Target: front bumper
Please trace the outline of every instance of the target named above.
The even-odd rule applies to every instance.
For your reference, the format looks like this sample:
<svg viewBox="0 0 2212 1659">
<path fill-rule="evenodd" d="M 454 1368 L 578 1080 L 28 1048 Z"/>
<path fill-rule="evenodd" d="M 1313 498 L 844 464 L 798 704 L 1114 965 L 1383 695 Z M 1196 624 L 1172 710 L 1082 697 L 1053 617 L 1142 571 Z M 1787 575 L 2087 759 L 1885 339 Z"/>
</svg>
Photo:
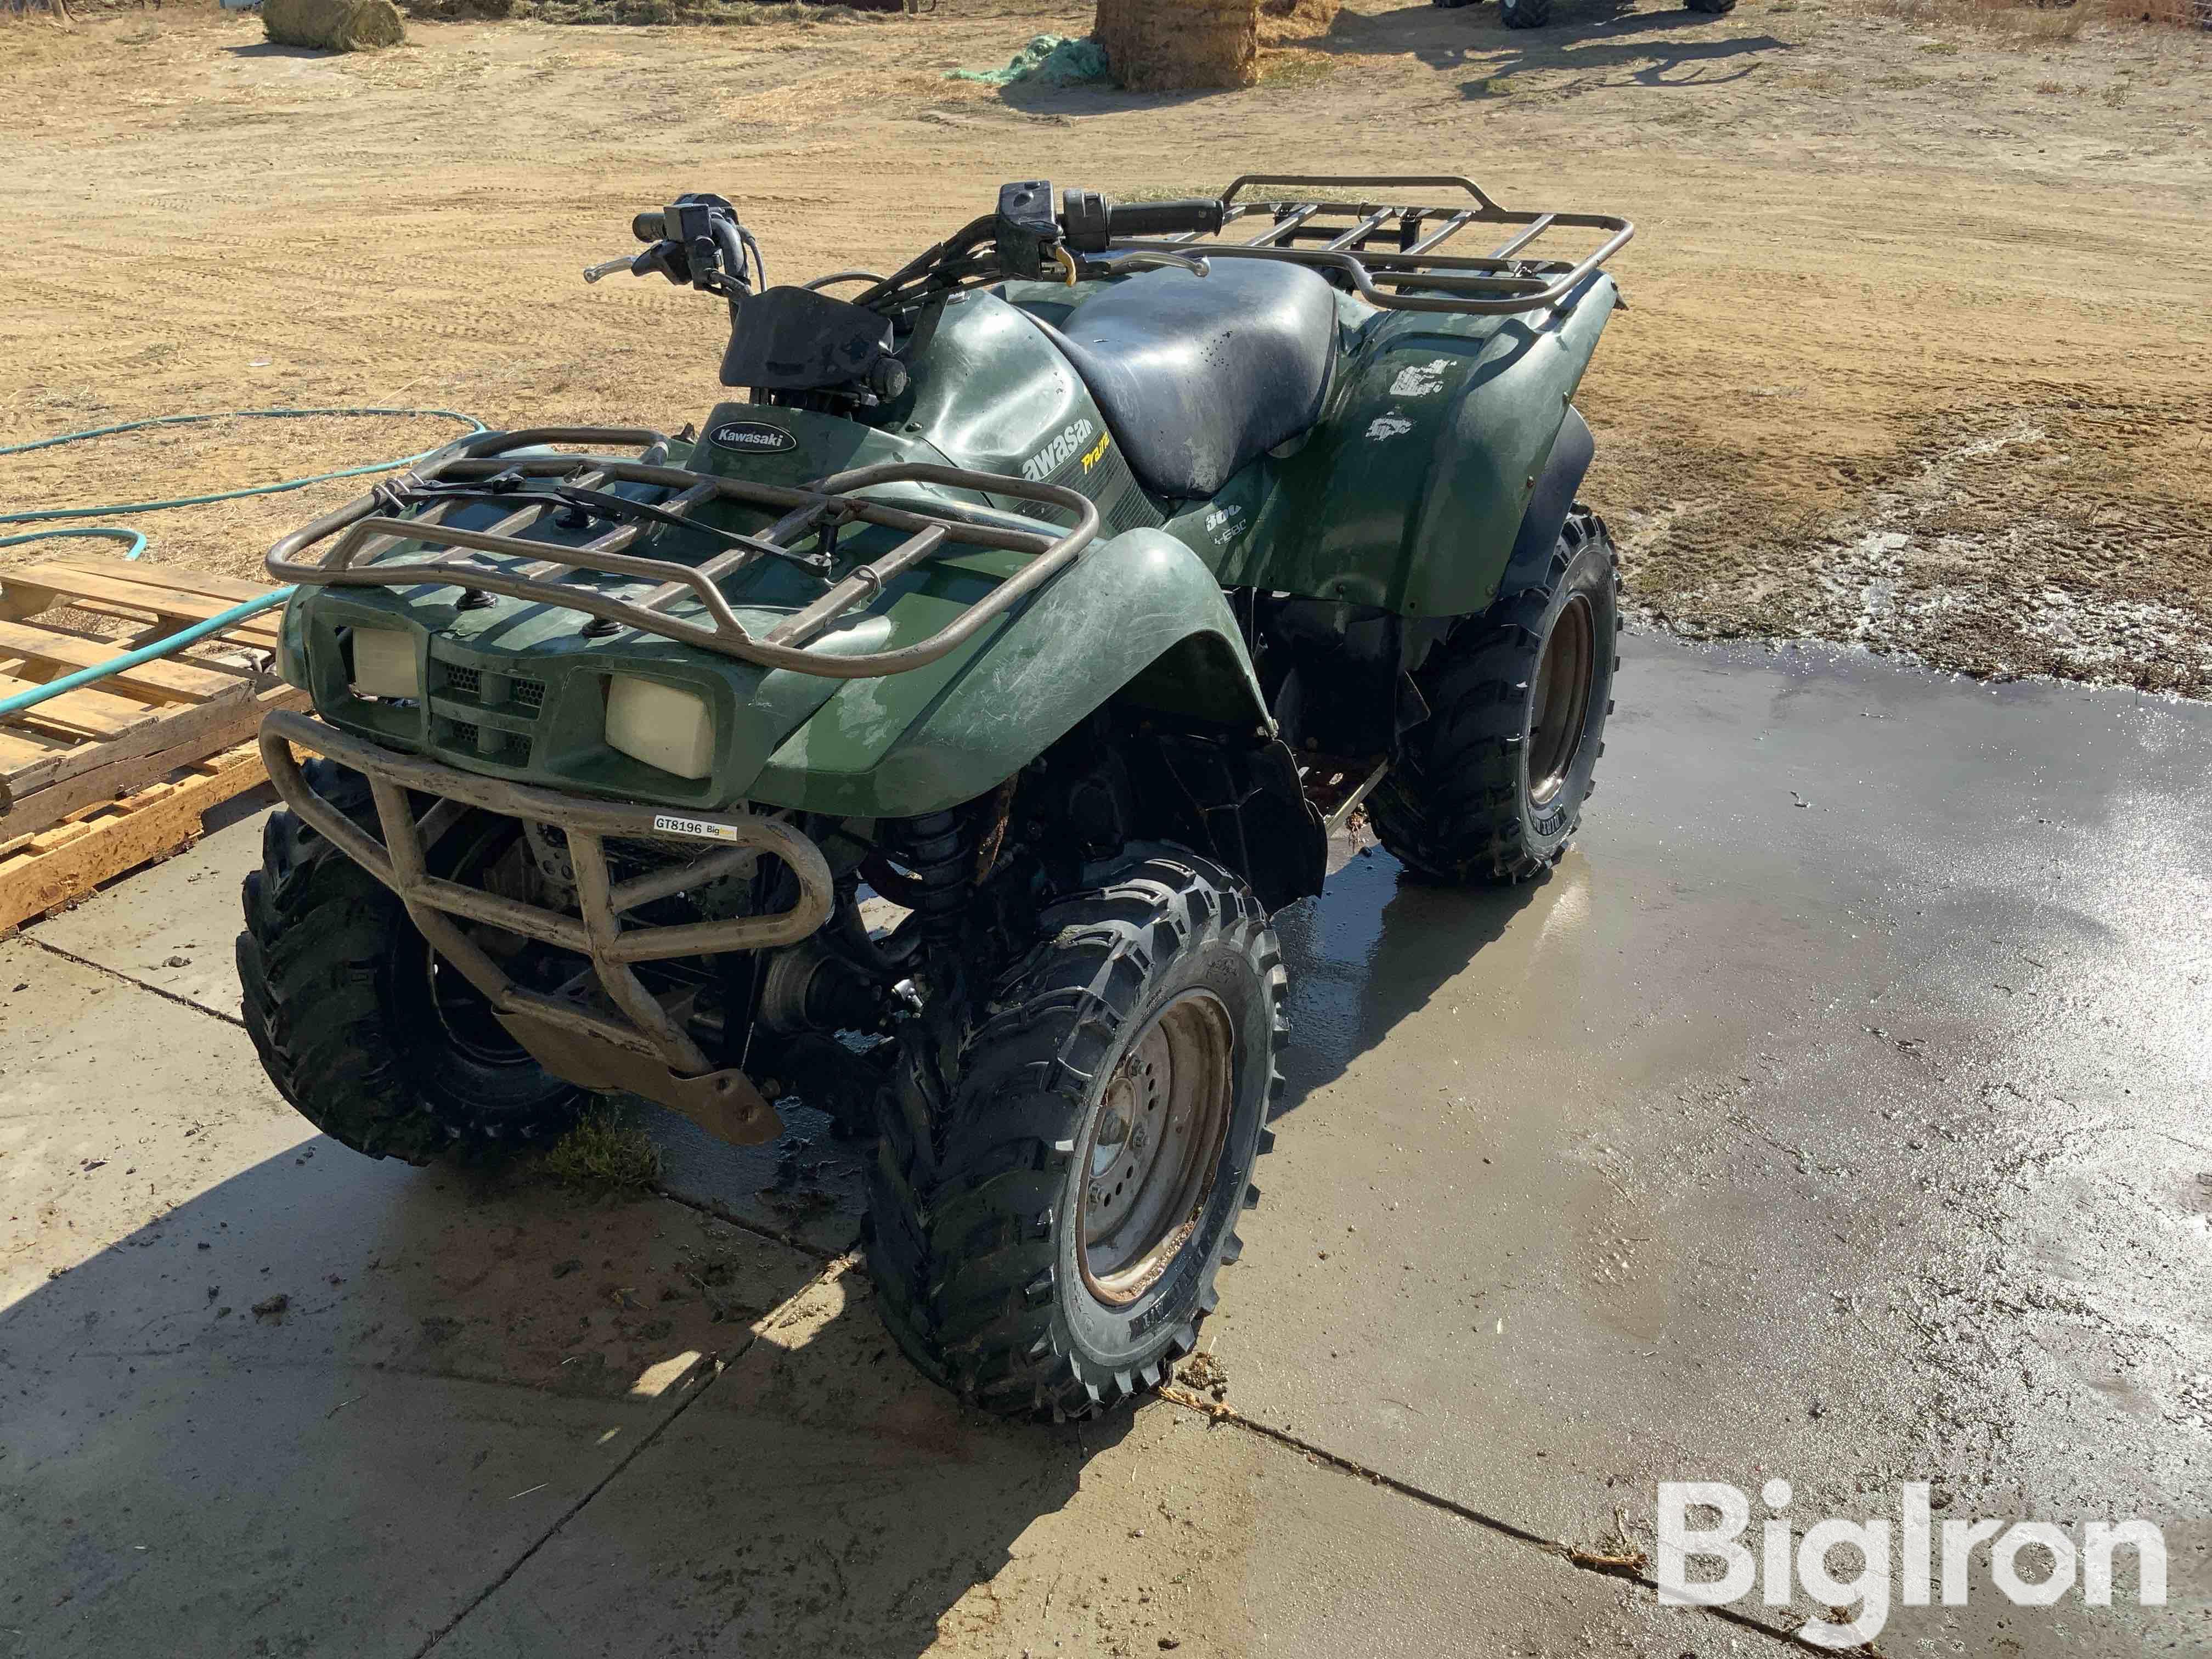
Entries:
<svg viewBox="0 0 2212 1659">
<path fill-rule="evenodd" d="M 293 811 L 398 896 L 424 939 L 486 998 L 501 1023 L 546 1068 L 586 1089 L 635 1092 L 686 1115 L 722 1139 L 755 1145 L 780 1133 L 779 1116 L 741 1069 L 715 1069 L 673 1012 L 637 977 L 635 962 L 775 948 L 809 937 L 830 917 L 835 889 L 827 862 L 813 842 L 781 821 L 752 814 L 690 817 L 483 777 L 382 748 L 300 714 L 277 711 L 263 721 L 258 744 L 272 782 Z M 459 804 L 561 830 L 574 872 L 579 915 L 558 911 L 431 876 L 426 868 L 424 831 Z M 746 869 L 762 852 L 782 860 L 797 879 L 799 899 L 778 914 L 672 926 L 624 927 L 624 912 Z M 587 957 L 592 977 L 553 995 L 520 986 L 456 923 L 463 917 Z M 380 823 L 380 842 L 312 791 L 293 751 L 319 753 L 367 776 Z M 617 884 L 611 878 L 604 843 L 607 836 L 683 843 L 713 841 L 718 848 L 689 862 Z M 431 796 L 433 805 L 418 819 L 409 794 Z"/>
</svg>

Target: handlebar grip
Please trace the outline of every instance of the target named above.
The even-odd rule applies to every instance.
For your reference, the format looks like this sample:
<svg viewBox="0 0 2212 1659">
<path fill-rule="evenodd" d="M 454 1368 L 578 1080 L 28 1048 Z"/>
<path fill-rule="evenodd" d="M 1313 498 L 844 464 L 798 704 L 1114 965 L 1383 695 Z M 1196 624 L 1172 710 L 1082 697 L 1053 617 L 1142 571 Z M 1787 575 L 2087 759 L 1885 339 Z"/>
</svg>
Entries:
<svg viewBox="0 0 2212 1659">
<path fill-rule="evenodd" d="M 1156 237 L 1188 233 L 1215 234 L 1222 228 L 1225 213 L 1224 204 L 1217 198 L 1188 198 L 1174 200 L 1115 205 L 1108 210 L 1108 233 L 1115 239 Z"/>
<path fill-rule="evenodd" d="M 642 243 L 651 244 L 665 239 L 669 234 L 665 228 L 666 214 L 659 209 L 635 215 L 631 227 L 635 239 Z"/>
</svg>

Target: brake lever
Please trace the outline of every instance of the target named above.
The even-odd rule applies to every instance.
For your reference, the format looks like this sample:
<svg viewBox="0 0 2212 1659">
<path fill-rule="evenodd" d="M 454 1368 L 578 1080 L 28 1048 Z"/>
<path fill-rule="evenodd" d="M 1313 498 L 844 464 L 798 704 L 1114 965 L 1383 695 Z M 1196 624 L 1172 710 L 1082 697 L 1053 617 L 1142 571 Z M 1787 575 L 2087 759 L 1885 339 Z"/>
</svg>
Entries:
<svg viewBox="0 0 2212 1659">
<path fill-rule="evenodd" d="M 1108 276 L 1116 276 L 1147 268 L 1180 269 L 1202 279 L 1211 275 L 1210 263 L 1203 258 L 1158 250 L 1139 250 L 1121 255 L 1103 263 L 1103 274 Z"/>
<path fill-rule="evenodd" d="M 594 283 L 618 271 L 626 270 L 641 277 L 658 272 L 679 287 L 691 283 L 691 273 L 688 257 L 681 243 L 662 239 L 635 255 L 610 260 L 586 268 L 582 275 L 586 283 Z"/>
</svg>

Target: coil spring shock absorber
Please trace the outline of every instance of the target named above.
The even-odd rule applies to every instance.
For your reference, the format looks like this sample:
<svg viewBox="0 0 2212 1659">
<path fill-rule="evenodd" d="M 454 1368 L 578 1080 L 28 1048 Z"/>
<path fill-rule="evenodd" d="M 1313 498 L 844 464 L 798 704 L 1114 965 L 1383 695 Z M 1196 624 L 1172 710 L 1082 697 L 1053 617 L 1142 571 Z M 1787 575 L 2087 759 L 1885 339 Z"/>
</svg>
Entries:
<svg viewBox="0 0 2212 1659">
<path fill-rule="evenodd" d="M 901 844 L 905 861 L 914 876 L 914 909 L 921 919 L 922 936 L 931 947 L 956 945 L 961 913 L 966 901 L 973 852 L 958 813 L 945 811 L 912 820 L 902 826 Z"/>
<path fill-rule="evenodd" d="M 959 939 L 975 860 L 975 836 L 959 812 L 948 811 L 908 820 L 896 826 L 893 842 L 900 861 L 912 874 L 901 874 L 880 854 L 866 860 L 862 871 L 879 893 L 914 912 L 921 937 L 923 972 L 942 985 L 951 982 L 960 964 Z"/>
</svg>

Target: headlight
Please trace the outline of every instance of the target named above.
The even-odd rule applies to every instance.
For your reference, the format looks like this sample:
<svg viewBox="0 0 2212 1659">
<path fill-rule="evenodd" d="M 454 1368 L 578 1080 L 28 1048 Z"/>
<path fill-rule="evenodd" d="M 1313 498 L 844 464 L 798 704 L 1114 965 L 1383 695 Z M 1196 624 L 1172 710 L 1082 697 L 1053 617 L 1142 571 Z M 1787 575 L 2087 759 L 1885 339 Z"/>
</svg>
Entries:
<svg viewBox="0 0 2212 1659">
<path fill-rule="evenodd" d="M 605 732 L 606 743 L 617 750 L 659 769 L 690 780 L 708 776 L 713 756 L 713 724 L 708 705 L 702 696 L 659 682 L 625 676 L 612 676 L 609 684 Z"/>
<path fill-rule="evenodd" d="M 351 632 L 353 669 L 352 689 L 356 696 L 366 698 L 418 699 L 422 696 L 421 678 L 414 635 L 397 630 L 356 628 Z"/>
</svg>

